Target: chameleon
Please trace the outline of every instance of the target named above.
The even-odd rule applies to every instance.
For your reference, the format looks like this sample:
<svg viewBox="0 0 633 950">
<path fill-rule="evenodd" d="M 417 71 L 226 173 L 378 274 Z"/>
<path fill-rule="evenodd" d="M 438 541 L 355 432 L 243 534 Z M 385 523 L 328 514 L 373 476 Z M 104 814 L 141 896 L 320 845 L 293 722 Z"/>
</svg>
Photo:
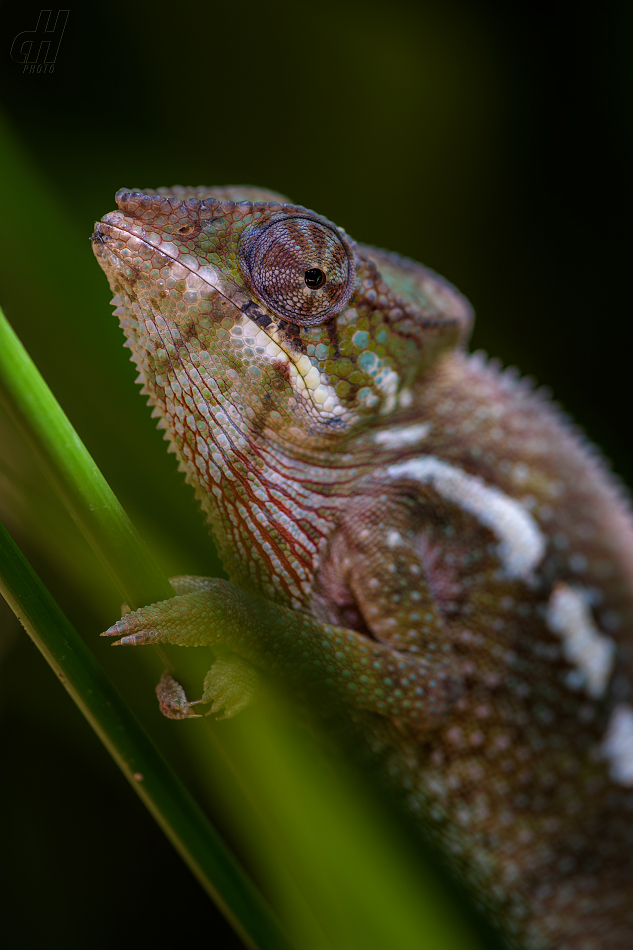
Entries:
<svg viewBox="0 0 633 950">
<path fill-rule="evenodd" d="M 217 658 L 205 677 L 201 701 L 228 718 L 258 698 L 263 675 L 305 689 L 315 709 L 330 695 L 341 715 L 349 718 L 412 816 L 423 824 L 512 948 L 539 950 L 624 950 L 633 946 L 633 519 L 625 491 L 595 450 L 542 389 L 467 347 L 474 311 L 455 287 L 418 262 L 353 240 L 333 222 L 266 189 L 238 186 L 177 188 L 118 191 L 117 207 L 94 226 L 93 249 L 114 293 L 113 303 L 148 401 L 208 520 L 229 578 L 175 577 L 175 598 L 130 612 L 105 632 L 121 645 L 168 644 L 212 647 Z M 195 715 L 182 687 L 166 673 L 157 690 L 163 713 L 176 719 Z"/>
</svg>

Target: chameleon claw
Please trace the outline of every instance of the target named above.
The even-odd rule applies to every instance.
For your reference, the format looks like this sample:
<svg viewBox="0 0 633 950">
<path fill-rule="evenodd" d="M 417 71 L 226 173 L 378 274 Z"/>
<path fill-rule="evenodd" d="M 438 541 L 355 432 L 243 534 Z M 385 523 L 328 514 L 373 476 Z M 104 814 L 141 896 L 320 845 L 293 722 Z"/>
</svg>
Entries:
<svg viewBox="0 0 633 950">
<path fill-rule="evenodd" d="M 123 636 L 112 644 L 113 646 L 126 645 L 135 645 L 153 642 L 151 633 L 147 631 L 141 631 L 128 634 Z M 130 626 L 123 621 L 118 621 L 99 636 L 105 637 L 120 636 Z"/>
<path fill-rule="evenodd" d="M 122 645 L 136 645 L 149 642 L 145 633 L 135 633 L 123 637 L 112 644 L 113 646 Z"/>
<path fill-rule="evenodd" d="M 99 635 L 103 637 L 114 636 L 118 636 L 121 632 L 117 620 L 117 622 L 110 627 L 105 631 Z"/>
</svg>

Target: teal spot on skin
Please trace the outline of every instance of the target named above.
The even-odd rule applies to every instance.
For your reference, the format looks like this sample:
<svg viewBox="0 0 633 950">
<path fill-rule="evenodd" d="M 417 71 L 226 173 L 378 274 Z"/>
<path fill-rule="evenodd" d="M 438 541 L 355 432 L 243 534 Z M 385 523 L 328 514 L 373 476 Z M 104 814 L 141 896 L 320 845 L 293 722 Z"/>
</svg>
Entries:
<svg viewBox="0 0 633 950">
<path fill-rule="evenodd" d="M 320 360 L 326 359 L 328 356 L 328 348 L 324 343 L 319 343 L 315 349 L 315 356 Z"/>
<path fill-rule="evenodd" d="M 368 387 L 363 387 L 357 392 L 357 397 L 360 402 L 364 402 L 374 395 L 372 390 Z"/>
<path fill-rule="evenodd" d="M 376 338 L 379 343 L 383 344 L 387 342 L 389 338 L 388 332 L 384 327 L 378 331 Z"/>
<path fill-rule="evenodd" d="M 363 371 L 370 372 L 375 366 L 376 362 L 376 358 L 375 354 L 369 351 L 364 351 L 358 358 L 357 364 Z"/>
<path fill-rule="evenodd" d="M 352 338 L 353 344 L 360 349 L 365 348 L 368 344 L 369 337 L 367 332 L 359 330 L 355 332 Z"/>
</svg>

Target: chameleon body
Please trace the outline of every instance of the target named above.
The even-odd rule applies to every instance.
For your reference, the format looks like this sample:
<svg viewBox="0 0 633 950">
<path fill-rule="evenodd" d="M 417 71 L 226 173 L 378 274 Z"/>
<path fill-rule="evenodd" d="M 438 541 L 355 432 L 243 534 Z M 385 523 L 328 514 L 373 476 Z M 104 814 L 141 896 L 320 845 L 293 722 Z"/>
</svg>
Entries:
<svg viewBox="0 0 633 950">
<path fill-rule="evenodd" d="M 465 347 L 472 322 L 471 308 L 453 287 L 420 264 L 355 242 L 328 220 L 261 188 L 175 189 L 118 192 L 116 210 L 96 224 L 92 245 L 115 294 L 118 315 L 151 405 L 209 520 L 230 579 L 176 578 L 177 597 L 130 614 L 109 630 L 124 644 L 167 642 L 223 648 L 205 681 L 203 699 L 231 716 L 256 695 L 258 668 L 291 684 L 306 682 L 329 692 L 352 719 L 412 813 L 429 827 L 448 859 L 503 931 L 508 946 L 533 950 L 624 950 L 633 945 L 633 524 L 624 495 L 595 452 L 539 391 Z M 159 692 L 164 712 L 177 717 L 191 714 L 182 689 L 165 677 Z"/>
</svg>

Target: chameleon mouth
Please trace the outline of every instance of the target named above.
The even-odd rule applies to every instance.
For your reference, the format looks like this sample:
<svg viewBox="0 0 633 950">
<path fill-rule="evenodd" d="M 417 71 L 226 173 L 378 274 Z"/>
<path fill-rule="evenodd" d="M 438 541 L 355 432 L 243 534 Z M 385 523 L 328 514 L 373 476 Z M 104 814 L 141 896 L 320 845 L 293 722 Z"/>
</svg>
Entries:
<svg viewBox="0 0 633 950">
<path fill-rule="evenodd" d="M 124 229 L 116 228 L 103 221 L 95 224 L 95 228 L 90 238 L 94 252 L 102 268 L 108 274 L 129 282 L 134 282 L 139 275 L 138 269 L 128 262 L 114 245 L 115 230 L 123 231 Z M 130 235 L 129 232 L 124 232 L 130 236 L 138 239 L 138 235 Z"/>
</svg>

